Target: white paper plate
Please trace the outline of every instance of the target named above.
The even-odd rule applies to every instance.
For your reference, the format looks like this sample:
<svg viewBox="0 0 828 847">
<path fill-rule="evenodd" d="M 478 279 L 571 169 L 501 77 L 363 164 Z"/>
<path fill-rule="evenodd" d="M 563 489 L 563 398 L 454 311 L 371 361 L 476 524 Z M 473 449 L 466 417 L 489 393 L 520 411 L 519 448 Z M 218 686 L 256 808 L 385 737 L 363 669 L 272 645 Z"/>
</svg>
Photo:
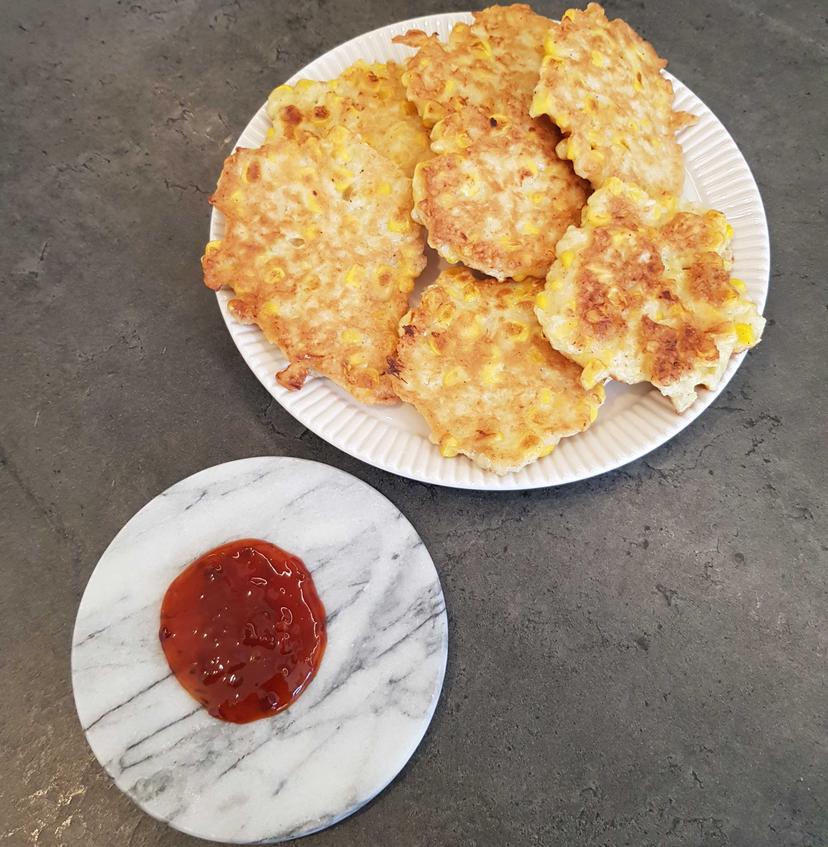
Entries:
<svg viewBox="0 0 828 847">
<path fill-rule="evenodd" d="M 745 355 L 733 357 L 716 392 L 700 389 L 698 399 L 683 415 L 677 415 L 668 401 L 649 385 L 627 386 L 612 382 L 607 385 L 607 399 L 595 424 L 587 432 L 562 440 L 551 455 L 503 478 L 478 467 L 463 456 L 446 460 L 429 440 L 426 423 L 410 406 L 378 407 L 361 404 L 328 379 L 310 379 L 302 390 L 293 393 L 279 386 L 273 375 L 288 363 L 279 351 L 267 342 L 258 327 L 238 324 L 226 310 L 231 293 L 223 290 L 216 295 L 228 330 L 247 364 L 272 396 L 304 426 L 341 450 L 373 466 L 420 481 L 454 487 L 489 490 L 516 490 L 558 485 L 583 479 L 620 467 L 653 450 L 681 431 L 709 406 L 733 376 Z M 685 198 L 722 211 L 734 227 L 734 275 L 745 281 L 748 294 L 762 310 L 767 296 L 769 273 L 769 243 L 764 209 L 754 178 L 735 142 L 715 116 L 688 88 L 668 74 L 676 92 L 675 107 L 699 115 L 698 123 L 679 134 L 686 162 Z M 411 19 L 366 33 L 322 55 L 288 80 L 333 78 L 358 59 L 369 61 L 404 60 L 412 50 L 391 43 L 391 38 L 412 28 L 435 32 L 445 39 L 456 22 L 472 20 L 468 13 L 452 13 Z M 259 147 L 270 124 L 263 105 L 243 131 L 235 146 Z M 224 228 L 223 218 L 215 208 L 211 217 L 210 240 L 222 238 Z M 436 276 L 441 263 L 434 254 L 415 294 Z"/>
</svg>

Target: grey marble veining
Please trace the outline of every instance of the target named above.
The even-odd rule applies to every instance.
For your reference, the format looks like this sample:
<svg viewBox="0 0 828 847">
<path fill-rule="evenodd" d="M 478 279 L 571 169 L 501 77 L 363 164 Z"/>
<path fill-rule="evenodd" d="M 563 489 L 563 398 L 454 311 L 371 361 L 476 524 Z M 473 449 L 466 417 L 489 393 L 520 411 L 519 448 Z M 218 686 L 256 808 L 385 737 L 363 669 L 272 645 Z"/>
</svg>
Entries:
<svg viewBox="0 0 828 847">
<path fill-rule="evenodd" d="M 324 828 L 358 809 L 391 781 L 416 749 L 434 712 L 444 673 L 447 653 L 447 622 L 439 579 L 424 545 L 410 523 L 389 501 L 355 478 L 326 466 L 297 459 L 265 458 L 234 461 L 193 475 L 155 498 L 124 527 L 103 555 L 84 593 L 74 632 L 72 658 L 73 684 L 79 717 L 93 751 L 120 787 L 150 814 L 189 834 L 218 840 L 247 843 L 281 840 Z M 220 722 L 201 708 L 172 677 L 157 637 L 161 599 L 169 583 L 182 568 L 209 548 L 240 537 L 261 537 L 299 555 L 309 568 L 327 613 L 329 643 L 316 677 L 294 705 L 275 717 L 241 725 Z"/>
</svg>

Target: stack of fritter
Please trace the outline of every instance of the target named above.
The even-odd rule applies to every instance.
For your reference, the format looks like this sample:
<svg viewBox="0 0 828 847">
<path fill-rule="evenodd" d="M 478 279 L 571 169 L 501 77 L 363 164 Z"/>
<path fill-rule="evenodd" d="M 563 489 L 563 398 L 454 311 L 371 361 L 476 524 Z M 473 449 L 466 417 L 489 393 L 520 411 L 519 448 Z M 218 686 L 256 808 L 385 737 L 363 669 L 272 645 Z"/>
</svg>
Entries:
<svg viewBox="0 0 828 847">
<path fill-rule="evenodd" d="M 424 151 L 427 137 L 415 109 L 405 99 L 398 66 L 357 64 L 331 83 L 301 82 L 295 87 L 282 86 L 272 93 L 267 107 L 274 126 L 265 145 L 257 149 L 238 149 L 226 162 L 212 201 L 226 219 L 223 240 L 209 244 L 203 260 L 205 283 L 212 288 L 230 287 L 236 295 L 228 307 L 239 319 L 258 324 L 269 340 L 281 348 L 291 364 L 276 376 L 283 387 L 299 389 L 310 371 L 332 378 L 364 403 L 397 403 L 387 366 L 396 347 L 398 322 L 408 308 L 408 296 L 426 263 L 422 230 L 412 219 L 411 170 Z"/>
<path fill-rule="evenodd" d="M 553 22 L 532 12 L 528 6 L 516 5 L 508 7 L 494 7 L 475 14 L 473 25 L 455 25 L 447 45 L 421 31 L 412 31 L 393 40 L 418 49 L 407 63 L 403 80 L 410 98 L 431 130 L 433 158 L 419 165 L 414 175 L 414 218 L 426 227 L 430 243 L 447 262 L 460 262 L 498 279 L 543 276 L 554 258 L 554 246 L 569 225 L 577 222 L 589 187 L 555 151 L 561 135 L 549 120 L 531 118 L 529 111 L 543 53 L 543 39 Z"/>
<path fill-rule="evenodd" d="M 548 115 L 566 135 L 557 148 L 595 188 L 578 228 L 571 228 L 559 243 L 536 313 L 552 346 L 584 367 L 582 382 L 587 387 L 610 378 L 627 383 L 650 381 L 682 412 L 696 399 L 695 385 L 717 386 L 731 355 L 758 343 L 765 323 L 752 303 L 743 297 L 744 284 L 730 278 L 732 229 L 721 213 L 693 208 L 678 200 L 685 179 L 682 152 L 674 134 L 696 117 L 672 110 L 673 85 L 660 73 L 667 63 L 622 20 L 608 21 L 601 6 L 591 2 L 585 11 L 570 10 L 546 35 L 542 65 L 531 108 L 532 115 Z"/>
<path fill-rule="evenodd" d="M 676 132 L 695 118 L 672 109 L 673 88 L 661 72 L 666 62 L 623 21 L 609 21 L 594 2 L 585 11 L 569 10 L 558 24 L 522 5 L 491 7 L 453 28 L 447 43 L 418 30 L 393 39 L 415 50 L 403 65 L 356 63 L 335 80 L 278 87 L 267 101 L 273 127 L 258 150 L 238 150 L 228 159 L 212 201 L 225 216 L 225 237 L 209 245 L 203 261 L 207 286 L 233 288 L 232 314 L 257 323 L 291 362 L 277 377 L 284 387 L 299 388 L 310 371 L 330 377 L 366 403 L 411 402 L 425 417 L 443 456 L 467 455 L 484 468 L 505 474 L 549 453 L 561 438 L 585 430 L 596 418 L 606 379 L 653 383 L 681 412 L 693 402 L 697 384 L 716 387 L 731 355 L 758 343 L 765 322 L 744 295 L 744 284 L 729 276 L 731 227 L 720 213 L 689 208 L 679 202 L 685 170 Z M 423 227 L 429 243 L 446 261 L 467 266 L 446 270 L 411 304 L 408 298 L 425 263 Z"/>
</svg>

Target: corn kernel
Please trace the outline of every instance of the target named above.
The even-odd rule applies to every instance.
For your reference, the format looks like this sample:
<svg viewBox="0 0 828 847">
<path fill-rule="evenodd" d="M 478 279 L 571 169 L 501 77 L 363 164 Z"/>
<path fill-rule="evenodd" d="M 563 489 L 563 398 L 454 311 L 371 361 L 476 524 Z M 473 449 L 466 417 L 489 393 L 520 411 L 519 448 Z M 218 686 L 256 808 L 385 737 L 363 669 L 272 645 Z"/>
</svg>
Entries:
<svg viewBox="0 0 828 847">
<path fill-rule="evenodd" d="M 594 226 L 603 226 L 609 223 L 610 219 L 609 215 L 591 207 L 587 207 L 586 218 L 588 223 Z"/>
<path fill-rule="evenodd" d="M 460 330 L 460 335 L 464 338 L 470 340 L 475 340 L 483 335 L 483 327 L 480 320 L 479 315 L 475 315 L 473 320 L 465 323 Z"/>
<path fill-rule="evenodd" d="M 535 205 L 537 205 L 544 201 L 545 197 L 544 192 L 534 192 L 529 195 L 530 201 Z"/>
<path fill-rule="evenodd" d="M 562 266 L 566 269 L 570 268 L 574 261 L 574 252 L 570 250 L 567 250 L 562 252 L 560 259 Z"/>
<path fill-rule="evenodd" d="M 378 384 L 380 379 L 380 374 L 374 367 L 367 367 L 360 373 L 361 380 L 368 383 L 373 386 Z"/>
<path fill-rule="evenodd" d="M 554 399 L 552 391 L 546 387 L 542 387 L 537 394 L 537 401 L 540 406 L 546 407 L 551 405 Z"/>
<path fill-rule="evenodd" d="M 381 196 L 385 196 L 390 195 L 391 191 L 391 185 L 387 182 L 381 182 L 377 187 L 377 194 Z"/>
<path fill-rule="evenodd" d="M 556 444 L 552 444 L 550 445 L 544 445 L 538 452 L 538 457 L 541 458 L 545 457 L 549 455 L 554 451 Z"/>
<path fill-rule="evenodd" d="M 557 277 L 548 280 L 546 288 L 550 291 L 559 291 L 563 286 L 563 280 Z"/>
<path fill-rule="evenodd" d="M 350 267 L 345 274 L 344 281 L 347 286 L 351 288 L 359 288 L 361 285 L 360 277 L 362 269 L 359 265 L 355 264 L 350 266 Z"/>
<path fill-rule="evenodd" d="M 454 137 L 453 142 L 454 146 L 459 150 L 464 150 L 471 146 L 472 140 L 468 133 L 466 131 L 459 133 Z"/>
<path fill-rule="evenodd" d="M 437 323 L 444 326 L 448 326 L 451 322 L 454 316 L 456 310 L 454 305 L 450 303 L 446 303 L 438 310 L 435 317 Z"/>
<path fill-rule="evenodd" d="M 482 39 L 473 45 L 473 49 L 483 57 L 489 59 L 493 57 L 493 51 L 491 45 L 487 39 Z"/>
<path fill-rule="evenodd" d="M 476 175 L 471 175 L 461 184 L 461 193 L 467 197 L 472 197 L 478 194 L 481 186 L 480 182 Z"/>
<path fill-rule="evenodd" d="M 282 268 L 278 267 L 274 267 L 268 271 L 267 276 L 267 281 L 271 284 L 277 284 L 281 282 L 286 276 L 285 272 Z"/>
<path fill-rule="evenodd" d="M 451 279 L 451 276 L 464 272 L 461 268 L 448 268 L 445 273 L 448 277 L 448 281 L 444 281 L 443 286 L 446 292 L 455 300 L 463 298 L 463 290 L 461 285 Z"/>
<path fill-rule="evenodd" d="M 306 203 L 309 210 L 314 213 L 321 213 L 322 209 L 316 197 L 311 193 L 306 196 Z"/>
<path fill-rule="evenodd" d="M 589 412 L 590 424 L 596 420 L 598 413 L 598 406 L 591 406 Z"/>
<path fill-rule="evenodd" d="M 678 198 L 673 195 L 668 195 L 663 198 L 661 204 L 668 215 L 674 215 L 678 206 Z"/>
<path fill-rule="evenodd" d="M 550 306 L 550 301 L 548 295 L 543 291 L 538 293 L 535 299 L 535 306 L 539 309 L 545 312 L 549 310 Z"/>
<path fill-rule="evenodd" d="M 526 170 L 533 176 L 537 175 L 538 169 L 536 162 L 532 159 L 528 157 L 524 156 L 519 159 L 519 164 L 522 169 Z"/>
<path fill-rule="evenodd" d="M 398 289 L 400 293 L 407 294 L 413 290 L 414 286 L 414 277 L 402 277 L 398 284 Z"/>
<path fill-rule="evenodd" d="M 410 221 L 407 217 L 403 219 L 391 219 L 388 223 L 388 231 L 395 233 L 405 233 L 409 231 L 410 227 Z"/>
<path fill-rule="evenodd" d="M 593 388 L 601 379 L 605 371 L 604 363 L 598 359 L 594 359 L 585 366 L 581 375 L 581 384 L 587 390 Z"/>
<path fill-rule="evenodd" d="M 363 351 L 358 351 L 351 354 L 347 357 L 348 364 L 352 366 L 358 366 L 366 364 L 366 357 Z"/>
<path fill-rule="evenodd" d="M 532 101 L 530 113 L 533 116 L 544 114 L 550 115 L 553 110 L 552 98 L 548 92 L 538 91 L 534 96 Z"/>
<path fill-rule="evenodd" d="M 574 20 L 576 15 L 577 9 L 569 9 L 562 15 L 562 20 Z"/>
<path fill-rule="evenodd" d="M 331 131 L 329 135 L 329 140 L 333 142 L 334 144 L 339 145 L 345 144 L 349 137 L 349 133 L 345 127 L 341 125 L 336 125 Z"/>
<path fill-rule="evenodd" d="M 456 81 L 452 78 L 448 78 L 444 85 L 443 94 L 446 96 L 451 96 L 455 92 L 456 88 Z"/>
<path fill-rule="evenodd" d="M 591 63 L 596 67 L 600 68 L 604 68 L 609 65 L 609 61 L 607 57 L 603 54 L 596 50 L 591 50 Z"/>
<path fill-rule="evenodd" d="M 486 386 L 492 386 L 496 384 L 500 381 L 500 374 L 502 369 L 501 365 L 494 363 L 490 363 L 483 366 L 481 370 L 481 382 Z"/>
<path fill-rule="evenodd" d="M 633 81 L 633 87 L 636 92 L 640 92 L 644 89 L 643 88 L 641 81 L 640 81 L 637 76 Z"/>
<path fill-rule="evenodd" d="M 363 340 L 363 336 L 361 332 L 354 328 L 347 328 L 341 332 L 340 337 L 343 343 L 352 344 L 361 343 Z"/>
<path fill-rule="evenodd" d="M 459 451 L 459 443 L 453 436 L 446 436 L 440 441 L 439 450 L 442 456 L 448 458 L 455 457 Z"/>
<path fill-rule="evenodd" d="M 728 223 L 726 226 L 726 236 L 728 240 L 732 239 L 734 235 L 734 231 L 731 225 Z"/>
<path fill-rule="evenodd" d="M 341 168 L 339 167 L 334 169 L 334 173 L 335 177 L 334 182 L 334 186 L 337 191 L 341 193 L 352 185 L 354 177 L 354 173 L 346 168 Z"/>
<path fill-rule="evenodd" d="M 504 294 L 503 301 L 507 307 L 514 307 L 524 302 L 525 297 L 521 290 L 522 286 L 514 285 Z"/>
<path fill-rule="evenodd" d="M 428 101 L 423 108 L 423 119 L 428 123 L 433 123 L 440 119 L 444 114 L 443 106 L 433 101 Z"/>
<path fill-rule="evenodd" d="M 464 302 L 471 303 L 476 303 L 479 299 L 479 293 L 475 285 L 469 284 L 463 287 L 462 295 Z"/>
<path fill-rule="evenodd" d="M 753 344 L 755 340 L 754 330 L 750 324 L 742 323 L 736 323 L 734 328 L 736 333 L 737 341 L 740 346 L 749 346 Z"/>
<path fill-rule="evenodd" d="M 463 381 L 464 375 L 463 371 L 459 368 L 452 368 L 443 375 L 442 381 L 444 386 L 451 387 L 458 384 Z"/>
<path fill-rule="evenodd" d="M 349 149 L 343 145 L 335 145 L 334 150 L 334 156 L 335 160 L 343 164 L 347 163 L 352 159 Z"/>
<path fill-rule="evenodd" d="M 730 283 L 736 290 L 742 293 L 746 292 L 746 284 L 743 280 L 736 278 L 731 278 Z"/>
<path fill-rule="evenodd" d="M 278 317 L 280 313 L 280 307 L 278 302 L 274 300 L 267 300 L 259 309 L 258 314 L 258 318 Z"/>
<path fill-rule="evenodd" d="M 540 228 L 530 221 L 523 221 L 518 224 L 518 232 L 523 235 L 537 235 L 541 232 Z"/>
<path fill-rule="evenodd" d="M 222 240 L 214 240 L 207 243 L 205 247 L 204 254 L 205 257 L 209 256 L 220 250 L 222 244 Z"/>
</svg>

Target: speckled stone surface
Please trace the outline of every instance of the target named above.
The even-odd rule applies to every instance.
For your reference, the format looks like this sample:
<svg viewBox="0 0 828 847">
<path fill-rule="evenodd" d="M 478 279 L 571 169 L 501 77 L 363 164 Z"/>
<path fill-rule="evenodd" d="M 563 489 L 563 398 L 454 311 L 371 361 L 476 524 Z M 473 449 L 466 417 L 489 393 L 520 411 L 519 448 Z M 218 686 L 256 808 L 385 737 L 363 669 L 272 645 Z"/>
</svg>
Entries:
<svg viewBox="0 0 828 847">
<path fill-rule="evenodd" d="M 327 461 L 371 483 L 400 507 L 421 534 L 444 581 L 452 647 L 443 694 L 429 732 L 406 770 L 380 797 L 342 824 L 300 842 L 305 847 L 484 845 L 812 847 L 828 844 L 825 653 L 826 649 L 826 235 L 823 198 L 828 112 L 824 74 L 828 28 L 822 1 L 716 0 L 608 3 L 609 13 L 627 16 L 671 61 L 671 68 L 725 122 L 754 170 L 769 215 L 773 260 L 767 334 L 714 407 L 670 444 L 620 472 L 555 491 L 490 496 L 428 487 L 374 471 L 322 443 L 287 416 L 249 373 L 225 331 L 212 294 L 200 285 L 199 258 L 209 216 L 206 199 L 228 147 L 273 85 L 334 44 L 392 20 L 455 8 L 444 2 L 224 2 L 11 0 L 0 8 L 1 318 L 0 426 L 3 560 L 0 599 L 0 843 L 14 847 L 191 847 L 199 843 L 152 820 L 122 795 L 93 759 L 75 715 L 68 674 L 72 625 L 86 578 L 113 535 L 139 507 L 179 478 L 228 459 L 271 453 Z M 565 5 L 539 2 L 538 9 L 557 16 Z"/>
</svg>

